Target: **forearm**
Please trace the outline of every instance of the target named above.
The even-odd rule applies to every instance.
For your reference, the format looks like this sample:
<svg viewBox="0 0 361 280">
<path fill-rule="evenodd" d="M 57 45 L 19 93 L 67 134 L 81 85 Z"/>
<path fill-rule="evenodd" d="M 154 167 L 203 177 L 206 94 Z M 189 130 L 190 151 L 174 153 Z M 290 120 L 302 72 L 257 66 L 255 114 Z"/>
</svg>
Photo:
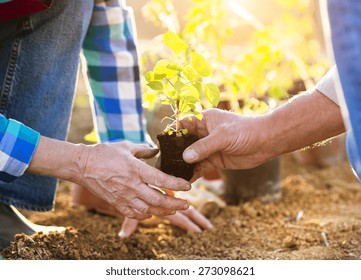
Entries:
<svg viewBox="0 0 361 280">
<path fill-rule="evenodd" d="M 88 151 L 88 147 L 82 144 L 74 144 L 67 142 L 48 138 L 42 136 L 39 142 L 30 164 L 26 172 L 46 176 L 56 177 L 62 179 L 74 182 L 80 182 L 82 178 L 81 177 L 86 163 Z"/>
<path fill-rule="evenodd" d="M 266 133 L 261 150 L 269 159 L 313 144 L 345 132 L 345 129 L 340 109 L 335 103 L 318 91 L 315 90 L 311 92 L 302 94 L 290 100 L 288 103 L 265 116 L 264 117 L 264 130 Z"/>
</svg>

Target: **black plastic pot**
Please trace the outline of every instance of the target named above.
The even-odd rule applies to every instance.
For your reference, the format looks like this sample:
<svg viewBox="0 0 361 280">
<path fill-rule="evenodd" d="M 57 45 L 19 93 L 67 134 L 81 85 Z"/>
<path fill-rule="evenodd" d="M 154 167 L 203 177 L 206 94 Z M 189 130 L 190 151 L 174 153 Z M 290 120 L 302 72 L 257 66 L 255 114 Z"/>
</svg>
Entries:
<svg viewBox="0 0 361 280">
<path fill-rule="evenodd" d="M 281 197 L 280 168 L 280 160 L 278 157 L 255 168 L 249 169 L 236 170 L 226 169 L 220 170 L 220 174 L 225 184 L 225 191 L 224 198 L 227 203 L 235 206 L 241 202 L 257 199 L 263 202 L 275 201 Z"/>
</svg>

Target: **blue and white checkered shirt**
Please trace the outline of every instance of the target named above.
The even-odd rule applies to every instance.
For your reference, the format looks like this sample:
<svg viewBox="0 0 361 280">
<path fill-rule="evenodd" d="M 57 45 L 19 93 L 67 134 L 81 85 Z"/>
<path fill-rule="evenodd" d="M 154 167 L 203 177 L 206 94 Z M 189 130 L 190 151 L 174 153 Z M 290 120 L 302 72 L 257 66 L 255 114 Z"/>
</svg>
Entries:
<svg viewBox="0 0 361 280">
<path fill-rule="evenodd" d="M 5 182 L 10 182 L 23 174 L 27 168 L 30 162 L 39 140 L 39 133 L 20 123 L 14 120 L 8 120 L 0 113 L 0 181 Z"/>
<path fill-rule="evenodd" d="M 134 29 L 132 23 L 132 10 L 126 8 L 122 1 L 113 0 L 96 3 L 94 9 L 92 18 L 88 32 L 83 45 L 83 52 L 87 62 L 89 80 L 94 99 L 94 109 L 96 116 L 96 128 L 101 142 L 108 142 L 126 140 L 137 143 L 145 142 L 144 126 L 142 120 L 143 116 L 142 99 L 137 51 L 135 41 Z"/>
<path fill-rule="evenodd" d="M 139 66 L 132 23 L 132 11 L 125 7 L 123 1 L 112 0 L 102 2 L 96 1 L 93 12 L 93 16 L 83 46 L 83 50 L 87 63 L 90 84 L 94 101 L 95 127 L 101 142 L 110 142 L 126 140 L 137 143 L 145 142 L 145 132 L 143 122 L 142 97 L 139 73 Z M 28 166 L 31 160 L 39 139 L 39 133 L 14 120 L 8 120 L 0 114 L 0 181 L 10 182 L 23 174 Z"/>
</svg>

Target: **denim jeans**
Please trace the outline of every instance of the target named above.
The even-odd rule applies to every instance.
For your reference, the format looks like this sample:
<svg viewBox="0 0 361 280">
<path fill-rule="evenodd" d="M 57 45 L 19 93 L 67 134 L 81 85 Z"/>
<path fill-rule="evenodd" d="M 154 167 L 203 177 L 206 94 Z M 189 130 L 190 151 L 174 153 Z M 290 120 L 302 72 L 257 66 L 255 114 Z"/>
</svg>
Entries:
<svg viewBox="0 0 361 280">
<path fill-rule="evenodd" d="M 349 160 L 353 168 L 359 179 L 361 179 L 361 87 L 361 1 L 347 0 L 328 0 L 328 12 L 331 28 L 332 44 L 343 93 L 339 95 L 340 103 L 348 131 L 346 144 Z"/>
<path fill-rule="evenodd" d="M 15 119 L 36 130 L 44 136 L 61 140 L 65 140 L 67 133 L 71 111 L 79 61 L 79 56 L 83 41 L 88 28 L 94 4 L 92 0 L 54 0 L 50 9 L 19 20 L 0 23 L 0 112 L 9 118 Z M 53 206 L 57 182 L 55 178 L 45 177 L 29 174 L 25 174 L 12 183 L 8 184 L 0 184 L 0 202 L 35 211 L 46 211 L 51 210 Z"/>
</svg>

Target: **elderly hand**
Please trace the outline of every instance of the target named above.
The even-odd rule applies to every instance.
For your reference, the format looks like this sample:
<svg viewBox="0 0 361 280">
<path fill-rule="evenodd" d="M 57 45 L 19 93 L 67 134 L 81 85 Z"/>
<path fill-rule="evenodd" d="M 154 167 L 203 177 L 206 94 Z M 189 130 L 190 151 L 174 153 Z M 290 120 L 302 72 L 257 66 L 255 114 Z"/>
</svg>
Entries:
<svg viewBox="0 0 361 280">
<path fill-rule="evenodd" d="M 192 206 L 186 210 L 177 211 L 176 214 L 161 217 L 159 216 L 154 216 L 157 223 L 160 222 L 160 219 L 165 219 L 169 221 L 174 225 L 186 230 L 194 232 L 199 232 L 203 229 L 208 229 L 213 227 L 209 220 L 202 215 L 199 211 Z M 116 217 L 123 217 L 116 209 L 105 201 L 89 191 L 81 185 L 74 184 L 72 197 L 73 199 L 73 206 L 77 206 L 81 205 L 89 209 L 94 209 L 96 212 Z M 119 236 L 122 237 L 129 237 L 137 228 L 138 224 L 138 220 L 132 219 L 125 217 Z M 183 199 L 187 199 L 188 192 L 180 193 L 177 194 L 182 196 Z M 171 191 L 167 191 L 168 195 L 173 195 Z"/>
<path fill-rule="evenodd" d="M 187 128 L 190 133 L 197 134 L 201 139 L 196 142 L 186 149 L 183 154 L 184 160 L 189 163 L 193 163 L 200 162 L 197 168 L 195 178 L 214 169 L 225 168 L 233 169 L 244 168 L 252 168 L 262 163 L 265 159 L 264 155 L 260 157 L 258 149 L 263 138 L 263 131 L 258 130 L 257 127 L 262 122 L 262 118 L 245 117 L 226 111 L 215 109 L 211 109 L 203 112 L 203 120 L 201 121 L 195 118 L 191 121 L 184 119 L 181 122 L 182 127 Z"/>
<path fill-rule="evenodd" d="M 146 145 L 124 142 L 105 144 L 100 144 L 89 146 L 80 144 L 76 145 L 71 143 L 48 138 L 42 136 L 27 172 L 47 176 L 56 177 L 82 185 L 115 208 L 122 214 L 130 218 L 145 219 L 154 215 L 165 216 L 175 214 L 176 210 L 186 210 L 189 206 L 188 201 L 166 195 L 154 189 L 150 185 L 178 191 L 188 191 L 191 187 L 190 183 L 182 179 L 168 175 L 148 165 L 139 158 L 151 158 L 159 151 Z"/>
<path fill-rule="evenodd" d="M 150 186 L 166 188 L 177 191 L 181 190 L 185 191 L 190 189 L 189 183 L 184 180 L 165 174 L 141 161 L 140 158 L 149 158 L 154 156 L 159 151 L 143 144 L 133 144 L 129 142 L 118 142 L 120 143 L 103 144 L 99 144 L 92 147 L 89 151 L 82 178 L 80 184 L 86 187 L 101 198 L 116 208 L 120 213 L 129 218 L 140 219 L 145 219 L 153 215 L 165 216 L 174 214 L 176 210 L 184 210 L 189 207 L 188 203 L 184 200 L 172 197 L 159 192 Z"/>
<path fill-rule="evenodd" d="M 205 217 L 195 208 L 191 206 L 189 209 L 175 212 L 177 214 L 161 217 L 169 222 L 173 225 L 177 226 L 182 229 L 187 231 L 196 232 L 200 232 L 203 230 L 213 228 L 213 226 L 209 220 Z M 133 219 L 125 218 L 124 222 L 123 222 L 121 230 L 118 235 L 122 238 L 126 238 L 130 236 L 134 233 L 137 228 L 139 221 Z"/>
</svg>

